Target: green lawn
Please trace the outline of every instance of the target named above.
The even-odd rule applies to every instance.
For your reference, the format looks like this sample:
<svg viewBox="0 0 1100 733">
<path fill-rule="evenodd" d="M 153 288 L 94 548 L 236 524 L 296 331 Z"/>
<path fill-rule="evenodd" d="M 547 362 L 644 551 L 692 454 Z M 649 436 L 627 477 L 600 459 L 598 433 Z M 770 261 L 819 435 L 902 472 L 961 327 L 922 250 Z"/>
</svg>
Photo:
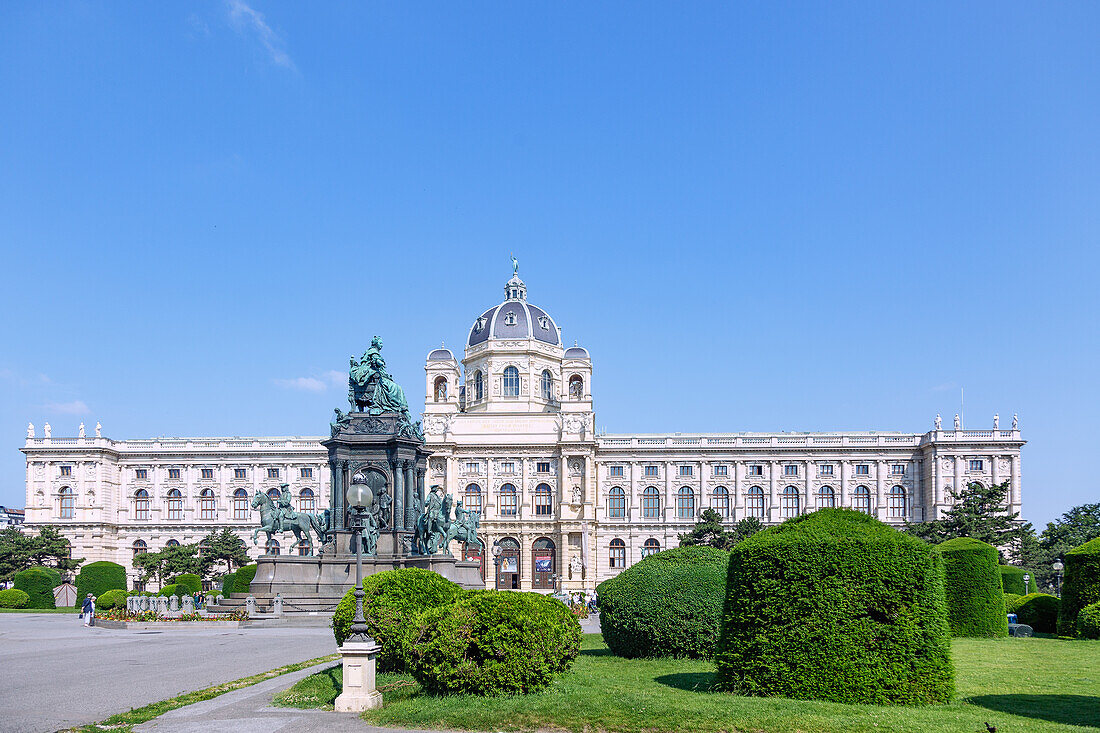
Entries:
<svg viewBox="0 0 1100 733">
<path fill-rule="evenodd" d="M 982 733 L 987 722 L 1000 733 L 1083 730 L 1069 726 L 1100 727 L 1100 642 L 1037 638 L 985 640 L 957 639 L 953 645 L 959 695 L 953 704 L 918 708 L 863 706 L 773 698 L 749 698 L 707 691 L 714 675 L 711 662 L 683 660 L 624 660 L 610 655 L 599 635 L 586 635 L 574 669 L 542 693 L 507 698 L 439 697 L 422 694 L 409 677 L 379 674 L 378 685 L 384 691 L 385 707 L 362 714 L 363 719 L 375 725 L 493 731 L 554 729 L 638 733 L 717 731 L 921 731 L 962 731 Z M 276 698 L 276 704 L 304 707 L 329 707 L 339 692 L 340 668 L 335 668 L 303 680 Z"/>
</svg>

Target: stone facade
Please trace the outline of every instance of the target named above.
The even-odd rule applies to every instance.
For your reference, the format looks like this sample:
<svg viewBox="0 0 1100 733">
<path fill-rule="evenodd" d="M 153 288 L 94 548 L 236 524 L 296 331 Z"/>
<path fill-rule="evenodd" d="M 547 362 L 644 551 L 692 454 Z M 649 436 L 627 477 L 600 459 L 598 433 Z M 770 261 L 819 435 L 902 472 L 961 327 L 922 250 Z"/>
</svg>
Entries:
<svg viewBox="0 0 1100 733">
<path fill-rule="evenodd" d="M 447 348 L 434 349 L 427 357 L 423 425 L 428 450 L 427 486 L 440 484 L 469 510 L 482 510 L 481 528 L 489 546 L 500 542 L 501 556 L 481 558 L 487 586 L 540 590 L 587 590 L 652 552 L 673 547 L 706 508 L 716 508 L 730 523 L 754 515 L 768 525 L 824 505 L 857 508 L 894 524 L 937 518 L 951 504 L 950 490 L 975 480 L 986 484 L 1011 480 L 1011 510 L 1021 509 L 1021 437 L 1017 426 L 985 430 L 941 429 L 939 419 L 929 432 L 753 433 L 638 435 L 600 435 L 595 432 L 593 366 L 588 351 L 578 346 L 563 347 L 558 326 L 545 310 L 526 302 L 526 285 L 515 275 L 505 286 L 505 301 L 481 314 L 471 327 L 461 364 Z M 236 527 L 251 549 L 252 511 L 241 517 L 233 502 L 236 491 L 271 490 L 290 482 L 296 508 L 315 512 L 329 507 L 329 470 L 321 437 L 269 438 L 201 438 L 115 441 L 105 438 L 27 438 L 27 528 L 51 524 L 61 527 L 79 556 L 128 564 L 139 541 L 154 551 L 170 540 L 189 543 L 222 526 Z M 302 505 L 302 490 L 313 493 L 313 506 Z"/>
</svg>

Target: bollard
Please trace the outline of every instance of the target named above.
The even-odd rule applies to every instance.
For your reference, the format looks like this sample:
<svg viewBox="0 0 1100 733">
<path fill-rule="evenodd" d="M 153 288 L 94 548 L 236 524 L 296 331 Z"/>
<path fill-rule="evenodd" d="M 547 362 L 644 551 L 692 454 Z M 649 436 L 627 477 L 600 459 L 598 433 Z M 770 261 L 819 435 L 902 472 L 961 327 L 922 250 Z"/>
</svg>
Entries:
<svg viewBox="0 0 1100 733">
<path fill-rule="evenodd" d="M 256 613 L 256 602 L 255 598 L 250 594 L 246 599 L 246 606 L 247 616 L 250 618 L 254 617 Z"/>
<path fill-rule="evenodd" d="M 193 596 L 187 595 L 183 597 L 182 612 L 185 614 L 193 614 L 195 611 L 194 601 Z"/>
<path fill-rule="evenodd" d="M 272 604 L 273 612 L 274 616 L 281 616 L 283 613 L 283 601 L 280 594 L 276 594 Z"/>
<path fill-rule="evenodd" d="M 169 599 L 169 611 L 174 614 L 180 610 L 179 599 L 177 596 L 170 596 Z"/>
</svg>

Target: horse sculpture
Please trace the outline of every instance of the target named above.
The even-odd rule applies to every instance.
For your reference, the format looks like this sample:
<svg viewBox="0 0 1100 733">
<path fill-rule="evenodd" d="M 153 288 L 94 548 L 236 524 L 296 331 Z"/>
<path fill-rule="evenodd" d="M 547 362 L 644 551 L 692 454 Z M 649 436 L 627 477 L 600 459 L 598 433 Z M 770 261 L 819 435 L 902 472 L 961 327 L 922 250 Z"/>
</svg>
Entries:
<svg viewBox="0 0 1100 733">
<path fill-rule="evenodd" d="M 449 549 L 450 543 L 455 540 L 464 543 L 468 546 L 483 550 L 485 546 L 483 541 L 476 535 L 480 522 L 480 512 L 464 512 L 462 519 L 457 519 L 449 524 L 447 532 L 443 542 L 444 553 L 450 555 Z"/>
<path fill-rule="evenodd" d="M 415 535 L 417 544 L 416 549 L 419 554 L 426 555 L 436 554 L 441 548 L 446 552 L 444 542 L 451 524 L 450 515 L 452 498 L 449 494 L 442 497 L 438 516 L 433 514 L 430 507 L 428 511 L 418 517 Z"/>
<path fill-rule="evenodd" d="M 296 544 L 300 543 L 304 537 L 310 543 L 308 555 L 313 555 L 313 543 L 310 534 L 310 530 L 316 533 L 319 545 L 324 543 L 328 530 L 326 518 L 321 515 L 298 512 L 294 518 L 277 520 L 277 509 L 272 499 L 264 493 L 257 491 L 251 502 L 251 507 L 260 511 L 261 517 L 260 526 L 253 531 L 253 544 L 257 545 L 257 536 L 260 531 L 266 532 L 269 544 L 274 534 L 280 534 L 288 530 L 294 533 Z"/>
</svg>

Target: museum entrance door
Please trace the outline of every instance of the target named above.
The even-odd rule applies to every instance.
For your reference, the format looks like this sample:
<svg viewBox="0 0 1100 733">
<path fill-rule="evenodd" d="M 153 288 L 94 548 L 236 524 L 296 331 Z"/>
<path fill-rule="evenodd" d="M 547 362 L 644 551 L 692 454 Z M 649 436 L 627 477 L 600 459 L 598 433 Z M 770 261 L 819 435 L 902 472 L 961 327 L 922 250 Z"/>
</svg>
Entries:
<svg viewBox="0 0 1100 733">
<path fill-rule="evenodd" d="M 519 542 L 511 538 L 500 539 L 499 545 L 502 551 L 499 560 L 496 589 L 519 589 L 521 567 Z"/>
<path fill-rule="evenodd" d="M 532 546 L 532 589 L 542 589 L 555 590 L 555 584 L 553 576 L 556 571 L 556 565 L 555 561 L 556 551 L 555 544 L 549 539 L 544 537 L 536 540 Z"/>
</svg>

